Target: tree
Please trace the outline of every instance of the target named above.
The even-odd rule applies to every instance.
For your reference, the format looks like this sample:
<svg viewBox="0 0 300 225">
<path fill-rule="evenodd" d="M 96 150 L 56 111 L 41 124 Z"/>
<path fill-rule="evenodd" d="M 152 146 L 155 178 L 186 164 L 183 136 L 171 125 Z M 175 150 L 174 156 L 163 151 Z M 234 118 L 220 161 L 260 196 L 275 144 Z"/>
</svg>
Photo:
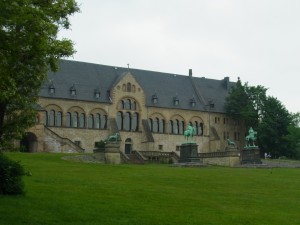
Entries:
<svg viewBox="0 0 300 225">
<path fill-rule="evenodd" d="M 73 44 L 70 40 L 64 39 L 58 40 L 57 35 L 60 29 L 69 29 L 70 25 L 69 16 L 79 11 L 79 8 L 75 0 L 0 0 L 0 6 L 1 10 L 0 17 L 0 113 L 0 150 L 12 139 L 20 138 L 24 131 L 35 123 L 36 113 L 34 107 L 41 84 L 45 79 L 49 70 L 56 71 L 58 68 L 60 58 L 69 56 L 74 53 Z"/>
<path fill-rule="evenodd" d="M 291 157 L 290 152 L 288 147 L 289 143 L 284 137 L 289 134 L 288 128 L 292 123 L 292 119 L 291 115 L 279 100 L 273 97 L 268 97 L 264 103 L 262 118 L 261 122 L 259 123 L 258 132 L 259 134 L 258 139 L 260 148 L 264 152 L 271 152 L 272 156 L 276 157 L 282 156 L 286 156 Z"/>
<path fill-rule="evenodd" d="M 292 116 L 292 122 L 290 126 L 288 128 L 288 133 L 284 138 L 288 143 L 288 154 L 285 156 L 296 159 L 300 159 L 300 126 L 299 128 L 300 122 L 300 113 L 290 115 Z"/>
<path fill-rule="evenodd" d="M 225 109 L 226 111 L 232 118 L 245 121 L 246 126 L 256 128 L 258 127 L 258 123 L 262 109 L 264 99 L 266 98 L 266 91 L 267 89 L 261 86 L 253 87 L 249 87 L 248 84 L 243 85 L 239 77 L 235 86 L 231 90 L 228 97 L 226 98 Z"/>
<path fill-rule="evenodd" d="M 239 78 L 226 100 L 225 107 L 226 111 L 232 118 L 245 120 L 246 127 L 254 127 L 258 132 L 258 144 L 263 152 L 270 152 L 275 157 L 282 156 L 295 157 L 296 153 L 296 146 L 299 146 L 297 129 L 294 127 L 290 127 L 293 122 L 293 118 L 283 105 L 278 99 L 266 95 L 267 89 L 262 86 L 248 86 L 248 84 L 242 85 L 242 84 Z M 291 136 L 291 131 L 296 136 Z M 293 145 L 291 145 L 291 140 L 294 140 Z M 293 117 L 298 119 L 298 125 L 299 123 L 299 117 Z"/>
</svg>

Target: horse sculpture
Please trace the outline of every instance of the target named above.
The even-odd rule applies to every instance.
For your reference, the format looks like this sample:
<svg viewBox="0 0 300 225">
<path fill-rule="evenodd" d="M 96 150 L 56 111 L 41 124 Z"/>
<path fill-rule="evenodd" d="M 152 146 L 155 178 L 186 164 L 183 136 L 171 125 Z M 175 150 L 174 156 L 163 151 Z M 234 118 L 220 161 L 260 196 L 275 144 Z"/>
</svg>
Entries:
<svg viewBox="0 0 300 225">
<path fill-rule="evenodd" d="M 106 140 L 108 142 L 118 142 L 120 139 L 120 135 L 117 131 L 117 133 L 115 133 L 109 136 L 108 137 Z"/>
<path fill-rule="evenodd" d="M 250 133 L 245 137 L 246 143 L 246 147 L 256 147 L 255 142 L 257 138 L 257 132 L 252 129 L 252 128 L 251 126 L 248 133 Z"/>
<path fill-rule="evenodd" d="M 190 138 L 192 142 L 193 137 L 196 133 L 196 129 L 190 125 L 189 125 L 187 129 L 187 130 L 184 131 L 184 136 L 187 142 L 189 139 Z"/>
<path fill-rule="evenodd" d="M 236 147 L 236 146 L 235 142 L 230 140 L 231 139 L 227 139 L 227 143 L 229 147 Z"/>
</svg>

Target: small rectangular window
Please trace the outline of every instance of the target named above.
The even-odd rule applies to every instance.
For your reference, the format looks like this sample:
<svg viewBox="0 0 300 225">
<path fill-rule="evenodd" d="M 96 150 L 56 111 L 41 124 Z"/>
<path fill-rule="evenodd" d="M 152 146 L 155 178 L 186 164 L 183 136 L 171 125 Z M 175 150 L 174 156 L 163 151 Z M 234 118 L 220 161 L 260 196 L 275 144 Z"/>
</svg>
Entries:
<svg viewBox="0 0 300 225">
<path fill-rule="evenodd" d="M 163 145 L 160 145 L 158 146 L 159 150 L 163 150 Z"/>
</svg>

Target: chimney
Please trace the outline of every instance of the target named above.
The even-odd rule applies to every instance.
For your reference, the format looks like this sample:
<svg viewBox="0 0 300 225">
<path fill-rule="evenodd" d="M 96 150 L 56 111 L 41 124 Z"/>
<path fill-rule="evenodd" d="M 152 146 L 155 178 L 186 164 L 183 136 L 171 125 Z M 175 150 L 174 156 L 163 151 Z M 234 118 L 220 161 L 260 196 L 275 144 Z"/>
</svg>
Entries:
<svg viewBox="0 0 300 225">
<path fill-rule="evenodd" d="M 229 77 L 224 77 L 224 85 L 226 90 L 229 90 L 229 85 L 230 81 L 229 83 Z"/>
<path fill-rule="evenodd" d="M 192 77 L 192 69 L 189 69 L 189 76 Z"/>
</svg>

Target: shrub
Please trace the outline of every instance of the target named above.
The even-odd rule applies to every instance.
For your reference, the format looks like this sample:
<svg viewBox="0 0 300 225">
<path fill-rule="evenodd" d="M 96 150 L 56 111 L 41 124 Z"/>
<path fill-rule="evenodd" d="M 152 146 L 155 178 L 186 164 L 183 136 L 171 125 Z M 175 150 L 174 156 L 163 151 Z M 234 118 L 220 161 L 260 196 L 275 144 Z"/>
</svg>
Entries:
<svg viewBox="0 0 300 225">
<path fill-rule="evenodd" d="M 105 148 L 105 144 L 107 144 L 102 140 L 98 142 L 95 142 L 95 148 L 99 149 L 104 148 Z"/>
<path fill-rule="evenodd" d="M 23 167 L 19 162 L 11 160 L 2 153 L 0 153 L 0 194 L 11 195 L 25 194 L 24 193 L 24 184 L 22 178 L 23 175 L 25 175 L 25 171 Z"/>
</svg>

